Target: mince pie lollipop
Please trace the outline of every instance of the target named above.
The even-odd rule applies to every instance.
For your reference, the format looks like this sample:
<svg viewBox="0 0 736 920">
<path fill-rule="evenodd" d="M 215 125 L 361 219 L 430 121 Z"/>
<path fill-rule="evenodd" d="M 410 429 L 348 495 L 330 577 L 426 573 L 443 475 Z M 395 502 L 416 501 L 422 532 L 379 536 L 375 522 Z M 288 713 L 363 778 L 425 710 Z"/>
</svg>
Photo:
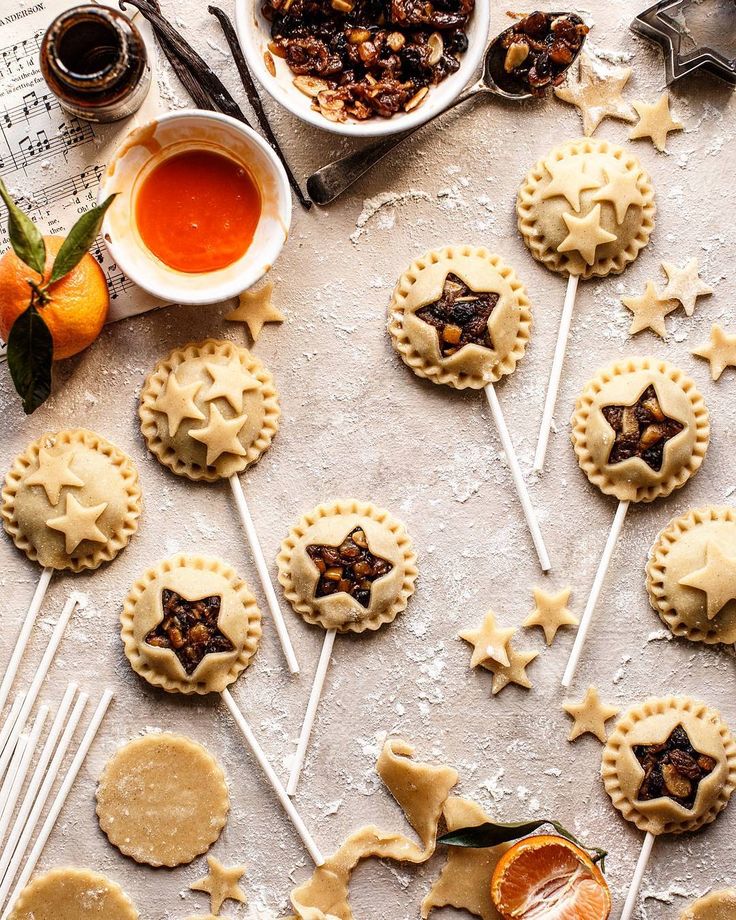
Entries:
<svg viewBox="0 0 736 920">
<path fill-rule="evenodd" d="M 394 347 L 406 365 L 418 376 L 459 389 L 484 389 L 543 571 L 550 570 L 549 558 L 494 387 L 502 377 L 513 372 L 525 351 L 531 329 L 531 312 L 525 290 L 514 271 L 486 249 L 467 246 L 449 246 L 428 253 L 413 262 L 398 280 L 390 302 L 388 330 Z"/>
<path fill-rule="evenodd" d="M 583 138 L 569 142 L 554 149 L 530 170 L 519 189 L 517 200 L 518 227 L 524 241 L 533 256 L 550 270 L 568 276 L 568 283 L 534 464 L 536 471 L 543 468 L 579 279 L 621 273 L 648 242 L 654 226 L 655 205 L 652 183 L 636 156 L 616 145 L 594 138 Z"/>
<path fill-rule="evenodd" d="M 280 582 L 291 605 L 308 623 L 321 626 L 325 631 L 325 637 L 287 788 L 289 795 L 295 794 L 337 633 L 374 631 L 395 619 L 406 607 L 417 577 L 416 556 L 404 525 L 388 512 L 369 503 L 339 501 L 320 505 L 304 515 L 292 528 L 282 543 L 277 560 Z"/>
<path fill-rule="evenodd" d="M 158 363 L 145 382 L 141 395 L 139 412 L 142 432 L 148 447 L 160 462 L 176 474 L 194 480 L 215 481 L 227 477 L 252 551 L 261 582 L 290 671 L 298 674 L 298 665 L 238 475 L 257 461 L 269 447 L 277 431 L 280 413 L 277 393 L 272 375 L 251 352 L 230 342 L 211 339 L 177 348 Z"/>
<path fill-rule="evenodd" d="M 619 499 L 619 504 L 563 679 L 564 687 L 570 685 L 630 502 L 650 502 L 683 486 L 700 468 L 708 448 L 710 428 L 707 408 L 693 381 L 678 368 L 655 358 L 629 358 L 606 367 L 587 383 L 577 401 L 572 420 L 572 442 L 580 467 L 591 482 L 603 492 Z"/>
<path fill-rule="evenodd" d="M 712 822 L 726 806 L 736 785 L 736 743 L 718 712 L 691 698 L 670 696 L 649 699 L 624 713 L 604 748 L 601 773 L 605 788 L 615 808 L 629 821 L 645 832 L 646 836 L 622 914 L 622 920 L 628 920 L 632 914 L 643 875 L 656 838 L 662 834 L 678 834 L 695 831 Z"/>
</svg>

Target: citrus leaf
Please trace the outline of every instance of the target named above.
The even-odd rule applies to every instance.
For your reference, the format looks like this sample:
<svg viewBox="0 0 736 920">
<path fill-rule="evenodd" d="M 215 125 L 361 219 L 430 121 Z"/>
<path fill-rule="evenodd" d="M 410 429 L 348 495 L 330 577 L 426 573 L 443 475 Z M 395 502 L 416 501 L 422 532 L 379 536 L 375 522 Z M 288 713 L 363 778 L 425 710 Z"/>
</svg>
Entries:
<svg viewBox="0 0 736 920">
<path fill-rule="evenodd" d="M 21 396 L 25 414 L 31 414 L 49 397 L 51 389 L 51 373 L 53 357 L 53 343 L 51 332 L 34 304 L 31 304 L 15 321 L 9 333 L 7 345 L 7 361 L 10 373 L 17 392 Z"/>
<path fill-rule="evenodd" d="M 41 275 L 43 275 L 45 265 L 46 253 L 45 245 L 40 232 L 36 226 L 26 214 L 19 209 L 9 194 L 4 183 L 0 179 L 0 195 L 8 210 L 8 233 L 12 247 L 18 258 Z"/>
<path fill-rule="evenodd" d="M 98 234 L 105 214 L 116 196 L 112 194 L 100 204 L 83 214 L 71 229 L 55 258 L 50 278 L 49 283 L 57 281 L 73 270 L 90 248 Z"/>
</svg>

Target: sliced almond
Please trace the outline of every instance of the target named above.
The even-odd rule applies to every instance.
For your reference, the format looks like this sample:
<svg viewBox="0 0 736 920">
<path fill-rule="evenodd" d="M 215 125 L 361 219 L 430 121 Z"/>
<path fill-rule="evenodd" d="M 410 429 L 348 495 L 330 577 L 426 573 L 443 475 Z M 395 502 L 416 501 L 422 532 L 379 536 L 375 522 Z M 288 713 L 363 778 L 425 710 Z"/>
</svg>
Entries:
<svg viewBox="0 0 736 920">
<path fill-rule="evenodd" d="M 315 98 L 322 92 L 329 89 L 329 85 L 326 81 L 307 75 L 301 75 L 294 78 L 293 82 L 297 89 L 298 89 L 308 97 Z"/>
<path fill-rule="evenodd" d="M 404 112 L 410 112 L 416 109 L 425 99 L 429 91 L 428 87 L 423 87 L 412 97 L 404 104 Z"/>
<path fill-rule="evenodd" d="M 444 45 L 442 37 L 439 32 L 434 32 L 429 37 L 427 44 L 430 51 L 428 59 L 428 63 L 430 66 L 434 66 L 441 60 L 444 50 Z"/>
<path fill-rule="evenodd" d="M 269 51 L 265 51 L 263 56 L 265 65 L 267 69 L 271 76 L 276 77 L 276 68 L 274 60 L 272 55 Z"/>
<path fill-rule="evenodd" d="M 504 63 L 504 69 L 507 73 L 511 72 L 523 63 L 529 55 L 530 50 L 526 42 L 514 42 L 509 46 Z"/>
</svg>

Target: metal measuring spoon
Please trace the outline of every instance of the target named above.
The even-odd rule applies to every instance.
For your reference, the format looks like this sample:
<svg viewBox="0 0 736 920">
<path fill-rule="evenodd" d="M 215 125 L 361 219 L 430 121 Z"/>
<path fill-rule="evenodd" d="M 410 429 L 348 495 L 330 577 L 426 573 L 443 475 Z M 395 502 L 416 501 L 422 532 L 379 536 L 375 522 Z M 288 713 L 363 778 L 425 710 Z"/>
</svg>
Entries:
<svg viewBox="0 0 736 920">
<path fill-rule="evenodd" d="M 309 177 L 307 187 L 310 198 L 318 205 L 324 205 L 334 200 L 398 145 L 437 118 L 475 96 L 488 94 L 516 102 L 536 98 L 529 89 L 527 84 L 512 72 L 507 72 L 504 67 L 508 50 L 503 44 L 505 37 L 515 30 L 518 23 L 502 32 L 492 40 L 485 53 L 482 77 L 478 82 L 465 89 L 462 93 L 427 121 L 407 131 L 387 137 L 373 145 L 350 154 L 323 167 Z M 583 34 L 580 46 L 568 64 L 556 76 L 564 75 L 580 54 L 586 38 Z M 554 18 L 572 16 L 579 17 L 571 13 L 549 13 Z"/>
</svg>

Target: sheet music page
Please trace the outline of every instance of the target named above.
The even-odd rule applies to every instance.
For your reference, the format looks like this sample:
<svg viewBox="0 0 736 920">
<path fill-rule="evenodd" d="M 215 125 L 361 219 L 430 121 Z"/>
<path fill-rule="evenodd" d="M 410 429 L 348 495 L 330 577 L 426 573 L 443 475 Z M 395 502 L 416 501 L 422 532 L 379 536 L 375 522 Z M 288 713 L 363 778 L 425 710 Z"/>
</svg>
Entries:
<svg viewBox="0 0 736 920">
<path fill-rule="evenodd" d="M 130 118 L 108 125 L 95 125 L 66 113 L 48 89 L 39 69 L 40 40 L 51 21 L 60 12 L 74 4 L 68 0 L 25 0 L 11 13 L 0 13 L 0 175 L 14 198 L 45 233 L 66 233 L 81 213 L 95 204 L 100 176 L 111 154 L 129 130 L 155 116 L 161 110 L 155 78 L 143 107 Z M 99 237 L 92 251 L 106 275 L 111 299 L 109 323 L 164 305 L 140 289 L 121 273 Z M 0 222 L 0 252 L 8 249 L 7 221 L 3 212 Z M 137 21 L 148 43 L 152 40 L 145 23 Z"/>
</svg>

